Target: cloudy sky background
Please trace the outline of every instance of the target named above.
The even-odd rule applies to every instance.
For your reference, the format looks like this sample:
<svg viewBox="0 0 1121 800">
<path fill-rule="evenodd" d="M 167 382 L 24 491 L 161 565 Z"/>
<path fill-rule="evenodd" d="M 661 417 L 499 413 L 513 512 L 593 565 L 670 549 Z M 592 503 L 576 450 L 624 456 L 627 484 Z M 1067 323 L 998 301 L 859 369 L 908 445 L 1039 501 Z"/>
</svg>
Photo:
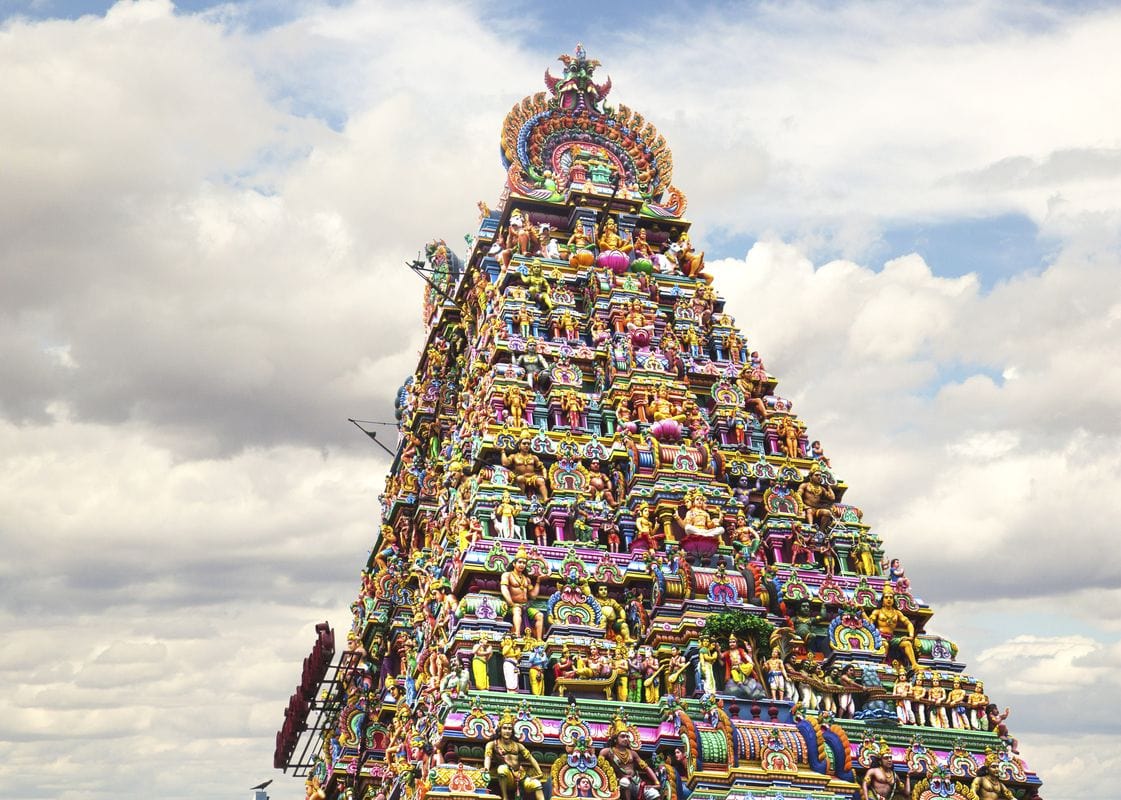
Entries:
<svg viewBox="0 0 1121 800">
<path fill-rule="evenodd" d="M 696 235 L 741 326 L 851 487 L 850 493 L 937 612 L 931 627 L 961 644 L 963 658 L 1002 706 L 1050 800 L 1121 797 L 1115 777 L 1121 763 L 1121 560 L 1115 538 L 1121 515 L 1121 11 L 1106 4 L 947 3 L 928 10 L 893 4 L 681 4 L 381 3 L 26 3 L 0 0 L 0 528 L 5 554 L 0 570 L 0 780 L 10 798 L 235 798 L 268 776 L 273 800 L 303 798 L 301 783 L 271 770 L 273 737 L 320 619 L 344 633 L 373 531 L 386 460 L 345 418 L 390 419 L 392 392 L 414 365 L 420 339 L 419 282 L 402 264 L 433 236 L 457 242 L 475 226 L 477 199 L 494 203 L 504 179 L 496 151 L 500 123 L 513 102 L 542 89 L 541 72 L 580 40 L 616 83 L 612 98 L 646 114 L 670 141 Z"/>
</svg>

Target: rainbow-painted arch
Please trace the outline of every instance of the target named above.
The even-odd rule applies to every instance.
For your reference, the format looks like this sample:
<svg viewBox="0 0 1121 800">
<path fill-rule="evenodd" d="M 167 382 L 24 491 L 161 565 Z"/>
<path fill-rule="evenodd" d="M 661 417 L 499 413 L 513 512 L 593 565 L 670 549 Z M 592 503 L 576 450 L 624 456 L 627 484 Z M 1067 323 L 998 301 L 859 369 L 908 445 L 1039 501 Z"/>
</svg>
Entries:
<svg viewBox="0 0 1121 800">
<path fill-rule="evenodd" d="M 504 166 L 518 165 L 525 174 L 536 180 L 542 179 L 547 171 L 555 175 L 567 174 L 573 159 L 582 154 L 606 160 L 620 174 L 625 185 L 634 186 L 647 198 L 659 198 L 670 186 L 673 168 L 672 155 L 663 137 L 653 125 L 623 105 L 600 112 L 592 109 L 568 110 L 557 107 L 555 99 L 547 99 L 544 93 L 537 93 L 514 105 L 504 121 L 501 140 L 501 154 Z"/>
</svg>

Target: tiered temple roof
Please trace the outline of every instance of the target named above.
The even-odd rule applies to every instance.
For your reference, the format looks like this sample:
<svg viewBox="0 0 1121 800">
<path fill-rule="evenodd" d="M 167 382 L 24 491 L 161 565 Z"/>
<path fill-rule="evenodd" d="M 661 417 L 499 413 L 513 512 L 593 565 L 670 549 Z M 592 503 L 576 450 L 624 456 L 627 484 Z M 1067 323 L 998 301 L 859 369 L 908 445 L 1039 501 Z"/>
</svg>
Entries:
<svg viewBox="0 0 1121 800">
<path fill-rule="evenodd" d="M 514 105 L 501 128 L 506 185 L 494 209 L 480 203 L 480 227 L 463 261 L 441 240 L 426 246 L 425 351 L 398 396 L 399 443 L 381 499 L 382 521 L 362 582 L 341 660 L 332 666 L 325 628 L 278 740 L 276 764 L 307 777 L 309 797 L 393 800 L 591 797 L 600 800 L 843 799 L 860 792 L 922 798 L 1036 797 L 1040 782 L 1020 758 L 1000 713 L 958 657 L 956 644 L 928 630 L 931 614 L 850 496 L 850 492 L 710 283 L 702 253 L 693 243 L 665 140 L 639 112 L 606 104 L 611 82 L 595 83 L 597 66 L 579 47 L 543 91 Z"/>
</svg>

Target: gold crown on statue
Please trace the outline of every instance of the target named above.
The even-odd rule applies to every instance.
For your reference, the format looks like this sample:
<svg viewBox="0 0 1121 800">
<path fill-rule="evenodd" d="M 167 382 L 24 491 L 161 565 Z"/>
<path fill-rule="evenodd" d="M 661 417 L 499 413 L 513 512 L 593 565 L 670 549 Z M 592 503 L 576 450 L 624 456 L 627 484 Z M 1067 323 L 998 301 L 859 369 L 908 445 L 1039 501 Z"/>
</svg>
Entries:
<svg viewBox="0 0 1121 800">
<path fill-rule="evenodd" d="M 610 736 L 615 736 L 623 732 L 631 732 L 631 728 L 625 712 L 621 707 L 615 714 L 608 732 Z"/>
<path fill-rule="evenodd" d="M 503 711 L 498 722 L 499 727 L 506 725 L 513 725 L 516 721 L 516 716 L 513 711 L 514 710 L 508 708 Z"/>
</svg>

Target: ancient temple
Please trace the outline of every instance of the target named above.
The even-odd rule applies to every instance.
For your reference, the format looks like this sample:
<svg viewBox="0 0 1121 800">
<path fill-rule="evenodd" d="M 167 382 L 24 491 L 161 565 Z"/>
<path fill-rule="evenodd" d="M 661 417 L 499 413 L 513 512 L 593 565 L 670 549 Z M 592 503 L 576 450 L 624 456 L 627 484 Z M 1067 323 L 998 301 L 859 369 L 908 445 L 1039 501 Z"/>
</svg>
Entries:
<svg viewBox="0 0 1121 800">
<path fill-rule="evenodd" d="M 853 494 L 750 343 L 750 318 L 743 329 L 726 313 L 685 218 L 686 198 L 672 183 L 672 154 L 652 123 L 625 105 L 607 106 L 611 81 L 595 82 L 599 64 L 578 47 L 543 91 L 516 103 L 503 122 L 500 145 L 507 181 L 493 209 L 480 202 L 480 226 L 463 260 L 441 240 L 425 248 L 424 354 L 398 395 L 399 443 L 381 499 L 382 518 L 353 609 L 353 623 L 336 660 L 333 633 L 324 624 L 279 738 L 275 764 L 306 778 L 308 797 L 356 800 L 533 800 L 583 798 L 602 800 L 840 800 L 857 797 L 969 800 L 1037 797 L 1041 781 L 1023 762 L 1000 709 L 959 659 L 956 644 L 930 631 L 931 613 L 854 502 Z"/>
</svg>

